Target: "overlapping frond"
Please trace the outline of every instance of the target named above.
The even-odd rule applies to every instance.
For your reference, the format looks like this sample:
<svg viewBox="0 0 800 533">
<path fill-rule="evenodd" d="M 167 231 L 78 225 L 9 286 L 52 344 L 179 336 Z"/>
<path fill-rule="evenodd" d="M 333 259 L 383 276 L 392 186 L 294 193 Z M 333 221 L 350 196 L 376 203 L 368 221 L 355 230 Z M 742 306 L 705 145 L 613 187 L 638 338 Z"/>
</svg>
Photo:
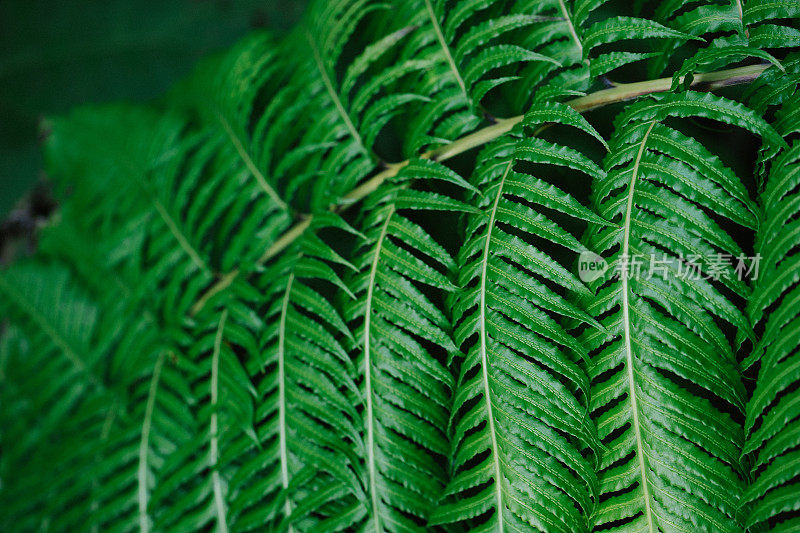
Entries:
<svg viewBox="0 0 800 533">
<path fill-rule="evenodd" d="M 344 195 L 370 174 L 385 155 L 378 149 L 377 139 L 389 122 L 412 103 L 428 99 L 419 93 L 397 90 L 403 77 L 412 76 L 425 68 L 424 60 L 398 66 L 401 43 L 413 28 L 391 11 L 389 4 L 367 0 L 337 0 L 332 2 L 319 2 L 309 12 L 307 23 L 288 41 L 299 53 L 289 80 L 292 101 L 287 108 L 299 107 L 308 113 L 300 143 L 280 164 L 295 164 L 295 171 L 314 184 L 310 210 L 316 211 L 338 203 Z"/>
<path fill-rule="evenodd" d="M 792 393 L 799 379 L 798 368 L 800 361 L 800 319 L 798 315 L 800 291 L 798 284 L 798 258 L 797 215 L 800 210 L 797 196 L 792 193 L 800 182 L 800 145 L 797 141 L 800 125 L 797 112 L 798 98 L 797 93 L 784 103 L 776 118 L 775 127 L 791 144 L 770 163 L 770 172 L 760 199 L 763 215 L 755 247 L 760 256 L 759 272 L 747 307 L 752 323 L 763 325 L 763 332 L 746 364 L 758 364 L 758 377 L 754 391 L 748 403 L 745 424 L 746 443 L 743 452 L 752 459 L 750 466 L 754 480 L 743 495 L 743 503 L 750 507 L 746 527 L 788 531 L 798 526 L 798 519 L 788 514 L 798 509 L 797 499 L 800 477 L 797 446 L 800 433 L 796 395 Z"/>
<path fill-rule="evenodd" d="M 450 501 L 437 511 L 436 521 L 474 523 L 473 530 L 522 531 L 532 528 L 543 531 L 578 531 L 587 529 L 586 517 L 593 509 L 597 480 L 588 454 L 597 441 L 587 410 L 589 382 L 580 363 L 589 354 L 562 325 L 565 317 L 597 326 L 594 319 L 565 299 L 565 291 L 589 292 L 582 282 L 555 260 L 537 239 L 542 239 L 574 253 L 586 250 L 573 235 L 563 229 L 541 208 L 554 209 L 567 216 L 602 224 L 603 220 L 560 189 L 523 170 L 527 163 L 577 171 L 589 182 L 605 175 L 594 162 L 572 149 L 516 132 L 496 141 L 480 155 L 473 181 L 477 213 L 470 215 L 458 265 L 460 291 L 452 298 L 456 341 L 463 351 L 453 416 L 453 453 L 451 461 L 454 476 L 445 493 Z M 531 129 L 547 122 L 559 122 L 584 127 L 603 140 L 574 110 L 559 104 L 542 104 L 527 115 L 523 128 Z"/>
<path fill-rule="evenodd" d="M 587 91 L 590 87 L 598 85 L 599 78 L 623 66 L 642 61 L 650 61 L 656 54 L 654 50 L 658 43 L 665 40 L 683 42 L 691 39 L 691 35 L 665 26 L 653 20 L 634 16 L 631 10 L 618 11 L 606 8 L 606 0 L 591 0 L 570 2 L 566 0 L 527 3 L 539 15 L 551 16 L 552 20 L 541 22 L 527 39 L 534 50 L 552 58 L 562 66 L 555 68 L 551 65 L 533 66 L 528 74 L 534 81 L 534 87 L 545 87 L 546 94 L 573 94 Z M 523 93 L 518 99 L 527 98 Z"/>
<path fill-rule="evenodd" d="M 711 69 L 720 64 L 729 64 L 733 55 L 763 55 L 765 50 L 797 47 L 800 37 L 800 31 L 792 19 L 800 18 L 800 11 L 793 2 L 779 2 L 756 0 L 726 0 L 699 2 L 692 0 L 663 0 L 654 11 L 656 20 L 672 28 L 703 39 L 707 44 L 699 41 L 694 55 L 708 63 Z M 672 53 L 681 43 L 669 42 L 662 49 L 665 53 L 654 64 L 653 72 L 658 72 L 666 66 Z"/>
<path fill-rule="evenodd" d="M 740 104 L 714 96 L 686 91 L 633 104 L 616 119 L 616 132 L 605 164 L 608 175 L 593 191 L 598 213 L 615 224 L 608 228 L 588 231 L 586 243 L 602 254 L 609 268 L 597 282 L 597 296 L 585 301 L 586 308 L 597 317 L 610 333 L 588 331 L 582 340 L 591 351 L 592 413 L 605 448 L 600 467 L 600 504 L 593 518 L 595 526 L 608 525 L 620 530 L 690 530 L 741 531 L 740 497 L 746 480 L 739 461 L 744 437 L 739 422 L 747 398 L 738 370 L 736 348 L 742 337 L 754 335 L 735 301 L 748 295 L 747 287 L 737 274 L 744 254 L 740 247 L 719 224 L 726 220 L 747 227 L 756 226 L 753 206 L 740 179 L 701 143 L 672 126 L 673 118 L 706 117 L 740 126 L 772 143 L 782 141 L 765 121 Z"/>
<path fill-rule="evenodd" d="M 414 131 L 427 135 L 419 140 L 412 137 L 412 143 L 405 143 L 415 153 L 431 142 L 453 139 L 467 133 L 482 123 L 487 113 L 497 113 L 493 109 L 488 111 L 483 105 L 483 98 L 490 92 L 502 86 L 530 85 L 518 75 L 522 68 L 529 63 L 543 62 L 558 65 L 557 61 L 519 44 L 526 33 L 532 30 L 535 23 L 546 18 L 540 16 L 529 6 L 507 2 L 493 2 L 420 0 L 405 9 L 423 14 L 417 23 L 419 36 L 409 44 L 418 47 L 416 54 L 436 59 L 427 86 L 437 83 L 433 100 L 413 123 Z"/>
<path fill-rule="evenodd" d="M 38 529 L 45 527 L 48 513 L 55 528 L 66 529 L 80 524 L 80 512 L 89 513 L 93 487 L 87 477 L 74 481 L 76 473 L 91 467 L 94 457 L 79 450 L 80 444 L 101 438 L 105 421 L 104 412 L 108 402 L 119 400 L 104 381 L 102 353 L 91 348 L 98 335 L 98 308 L 84 292 L 72 285 L 72 277 L 63 264 L 40 265 L 20 263 L 0 274 L 0 310 L 7 322 L 2 363 L 2 444 L 4 451 L 2 461 L 3 479 L 14 479 L 15 491 L 6 495 L 8 512 L 3 513 L 2 527 Z M 43 491 L 41 479 L 53 479 Z"/>
<path fill-rule="evenodd" d="M 444 459 L 448 454 L 447 424 L 452 400 L 453 380 L 447 366 L 456 351 L 448 318 L 439 306 L 443 296 L 456 288 L 448 276 L 454 260 L 413 218 L 420 211 L 447 211 L 468 209 L 467 205 L 442 194 L 408 189 L 403 185 L 409 180 L 443 181 L 463 188 L 468 186 L 458 175 L 435 163 L 418 159 L 410 163 L 393 182 L 376 192 L 365 205 L 363 222 L 360 226 L 365 238 L 355 251 L 353 263 L 358 271 L 349 284 L 356 299 L 345 305 L 345 317 L 353 326 L 352 351 L 359 378 L 362 422 L 360 444 L 357 449 L 363 461 L 360 473 L 365 531 L 424 531 L 447 479 Z"/>
<path fill-rule="evenodd" d="M 797 22 L 800 17 L 800 7 L 795 2 L 785 1 L 747 0 L 741 14 L 743 22 L 748 28 L 748 41 L 753 47 L 772 49 L 797 47 L 800 43 L 800 30 L 797 26 Z"/>
<path fill-rule="evenodd" d="M 353 267 L 314 233 L 331 228 L 353 233 L 352 229 L 334 214 L 326 220 L 318 218 L 308 232 L 277 260 L 255 275 L 254 296 L 265 299 L 266 307 L 251 303 L 252 309 L 263 309 L 263 329 L 257 350 L 261 355 L 248 370 L 256 389 L 255 440 L 242 433 L 242 447 L 237 449 L 238 465 L 231 478 L 232 514 L 240 529 L 257 530 L 266 526 L 278 531 L 307 529 L 308 524 L 321 523 L 331 531 L 342 530 L 359 517 L 359 491 L 353 491 L 358 468 L 356 456 L 350 449 L 360 445 L 360 418 L 356 407 L 359 403 L 354 368 L 342 343 L 352 339 L 352 335 L 329 297 L 338 290 L 348 291 L 334 266 Z M 242 353 L 252 353 L 252 348 L 243 347 Z"/>
</svg>

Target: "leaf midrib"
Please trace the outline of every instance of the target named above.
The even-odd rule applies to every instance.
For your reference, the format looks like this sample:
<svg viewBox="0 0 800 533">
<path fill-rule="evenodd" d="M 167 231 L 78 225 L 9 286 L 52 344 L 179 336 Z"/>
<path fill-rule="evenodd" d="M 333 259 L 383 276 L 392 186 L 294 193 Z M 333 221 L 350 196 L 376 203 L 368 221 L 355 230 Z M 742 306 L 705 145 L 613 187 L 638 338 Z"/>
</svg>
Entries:
<svg viewBox="0 0 800 533">
<path fill-rule="evenodd" d="M 431 2 L 431 0 L 425 0 L 427 11 L 435 32 L 438 41 L 446 57 L 450 68 L 453 73 L 466 100 L 469 101 L 469 98 L 463 78 L 460 73 L 452 54 L 447 44 L 440 24 L 437 18 Z"/>
<path fill-rule="evenodd" d="M 387 234 L 389 223 L 395 210 L 395 205 L 391 205 L 381 228 L 381 232 L 377 241 L 369 275 L 365 305 L 364 330 L 364 363 L 367 439 L 367 464 L 369 480 L 369 488 L 375 529 L 376 533 L 380 533 L 382 529 L 378 505 L 378 497 L 376 484 L 377 476 L 375 460 L 374 417 L 372 398 L 373 394 L 371 373 L 372 367 L 370 348 L 370 337 L 373 291 L 375 285 L 377 269 L 382 247 Z"/>
<path fill-rule="evenodd" d="M 190 243 L 188 239 L 182 232 L 174 220 L 170 215 L 163 204 L 158 199 L 153 199 L 154 205 L 158 213 L 162 220 L 167 226 L 170 232 L 177 241 L 179 245 L 189 257 L 196 266 L 202 271 L 207 273 L 211 271 L 199 254 Z"/>
<path fill-rule="evenodd" d="M 264 192 L 278 205 L 281 210 L 288 210 L 288 206 L 280 197 L 275 190 L 267 181 L 265 177 L 255 164 L 243 144 L 240 138 L 236 134 L 227 119 L 220 114 L 218 119 L 230 141 L 233 145 L 237 153 Z"/>
<path fill-rule="evenodd" d="M 504 184 L 513 164 L 513 158 L 508 164 L 500 181 L 487 226 L 486 242 L 484 247 L 481 270 L 479 316 L 480 344 L 480 350 L 484 396 L 486 403 L 488 424 L 490 433 L 495 480 L 495 486 L 498 523 L 498 531 L 502 533 L 504 529 L 502 482 L 498 444 L 494 420 L 488 370 L 486 312 L 486 301 L 488 262 L 492 231 L 495 221 L 496 215 Z"/>
<path fill-rule="evenodd" d="M 314 57 L 315 63 L 320 74 L 324 85 L 339 114 L 346 126 L 349 132 L 362 151 L 367 152 L 366 148 L 361 137 L 335 89 L 323 61 L 316 43 L 309 33 L 307 37 L 310 44 Z"/>
<path fill-rule="evenodd" d="M 635 435 L 636 453 L 639 465 L 644 501 L 645 514 L 650 532 L 655 533 L 652 514 L 643 445 L 638 414 L 638 406 L 635 381 L 634 362 L 632 351 L 628 273 L 624 270 L 621 274 L 622 308 L 622 319 L 624 343 L 629 389 L 628 393 L 632 412 L 633 430 Z M 633 202 L 638 172 L 641 161 L 649 135 L 656 123 L 652 121 L 642 140 L 634 164 L 628 194 L 626 211 L 624 220 L 623 241 L 619 257 L 624 258 L 629 257 L 630 243 L 630 231 L 632 218 Z"/>
<path fill-rule="evenodd" d="M 218 417 L 217 413 L 219 372 L 219 363 L 223 333 L 228 313 L 226 308 L 221 314 L 215 338 L 212 357 L 210 388 L 212 411 L 210 421 L 210 446 L 209 461 L 212 472 L 212 481 L 214 500 L 214 506 L 217 517 L 217 524 L 221 533 L 228 533 L 227 522 L 221 479 L 217 468 L 218 454 Z"/>
<path fill-rule="evenodd" d="M 281 308 L 278 345 L 278 372 L 279 394 L 279 440 L 281 481 L 286 495 L 284 503 L 284 511 L 287 518 L 291 516 L 292 509 L 288 491 L 289 485 L 286 420 L 286 406 L 285 359 L 285 341 L 286 321 L 290 296 L 295 275 L 291 273 L 288 279 Z M 293 533 L 293 527 L 291 522 L 288 526 L 288 532 Z"/>
<path fill-rule="evenodd" d="M 31 303 L 0 275 L 0 288 L 11 298 L 16 301 L 17 305 L 36 322 L 57 347 L 61 349 L 65 355 L 75 366 L 79 371 L 88 373 L 88 369 L 84 361 L 79 357 L 66 340 L 57 330 Z M 101 384 L 90 374 L 90 380 L 95 384 Z"/>
<path fill-rule="evenodd" d="M 575 27 L 564 2 L 564 0 L 559 0 L 559 7 L 562 14 L 568 26 L 571 36 L 575 42 L 577 46 L 580 53 L 581 57 L 583 56 L 583 46 L 577 34 Z"/>
<path fill-rule="evenodd" d="M 145 411 L 145 415 L 142 426 L 142 431 L 139 449 L 139 462 L 137 472 L 138 489 L 137 496 L 138 500 L 139 520 L 140 532 L 145 533 L 149 532 L 149 518 L 147 513 L 148 497 L 147 481 L 148 459 L 149 439 L 152 423 L 152 419 L 161 371 L 164 359 L 164 352 L 160 353 L 155 365 L 149 388 Z"/>
</svg>

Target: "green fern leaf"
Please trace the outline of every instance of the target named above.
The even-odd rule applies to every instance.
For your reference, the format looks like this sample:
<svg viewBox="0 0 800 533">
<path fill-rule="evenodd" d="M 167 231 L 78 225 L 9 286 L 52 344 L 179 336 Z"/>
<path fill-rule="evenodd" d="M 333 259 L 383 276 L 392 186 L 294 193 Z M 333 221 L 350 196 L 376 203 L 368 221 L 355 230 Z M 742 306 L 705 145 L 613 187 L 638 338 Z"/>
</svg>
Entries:
<svg viewBox="0 0 800 533">
<path fill-rule="evenodd" d="M 608 183 L 595 191 L 599 213 L 621 225 L 617 228 L 589 233 L 587 242 L 606 253 L 611 269 L 598 283 L 598 300 L 585 304 L 607 318 L 602 321 L 612 335 L 608 338 L 589 331 L 583 338 L 593 355 L 592 376 L 594 391 L 592 408 L 601 438 L 607 447 L 600 468 L 601 494 L 606 494 L 595 516 L 596 525 L 612 522 L 653 530 L 698 523 L 715 530 L 736 530 L 741 519 L 737 501 L 743 489 L 744 476 L 739 461 L 742 433 L 732 418 L 714 405 L 729 405 L 728 409 L 741 410 L 746 400 L 732 346 L 710 316 L 726 321 L 744 333 L 750 328 L 741 314 L 707 279 L 679 275 L 689 256 L 705 265 L 719 251 L 735 258 L 741 251 L 707 216 L 692 205 L 708 205 L 709 197 L 692 195 L 678 183 L 688 177 L 695 188 L 709 178 L 685 169 L 674 173 L 668 169 L 678 161 L 655 163 L 652 157 L 661 150 L 653 133 L 668 130 L 662 123 L 667 117 L 709 116 L 709 105 L 720 110 L 713 118 L 746 127 L 772 143 L 777 134 L 763 121 L 756 120 L 741 106 L 719 98 L 684 93 L 631 105 L 617 120 L 618 138 L 611 140 L 612 152 L 607 159 Z M 693 141 L 681 145 L 692 151 L 682 154 L 681 160 L 694 168 L 711 160 Z M 636 256 L 663 258 L 659 271 L 652 261 L 641 265 L 641 272 L 633 269 Z M 685 383 L 704 389 L 703 397 L 690 394 Z M 733 278 L 732 266 L 724 277 Z M 694 413 L 687 418 L 677 413 Z"/>
<path fill-rule="evenodd" d="M 743 452 L 752 459 L 753 481 L 743 496 L 743 504 L 751 508 L 746 524 L 750 528 L 774 526 L 790 529 L 793 522 L 781 518 L 781 513 L 795 511 L 797 484 L 800 474 L 796 465 L 796 452 L 792 450 L 800 429 L 795 418 L 794 395 L 787 394 L 798 378 L 796 349 L 798 345 L 797 302 L 798 297 L 797 256 L 793 251 L 797 244 L 795 215 L 798 211 L 797 200 L 790 192 L 796 187 L 800 156 L 800 146 L 796 141 L 773 161 L 761 200 L 764 216 L 756 242 L 756 249 L 762 256 L 752 296 L 748 303 L 748 310 L 753 324 L 764 323 L 764 331 L 745 365 L 759 363 L 758 379 L 752 396 L 747 406 L 745 429 L 747 439 Z M 788 137 L 797 132 L 800 121 L 790 112 L 782 114 L 779 131 Z M 784 104 L 782 111 L 792 111 L 798 101 L 796 96 Z"/>
<path fill-rule="evenodd" d="M 461 290 L 454 299 L 455 337 L 464 351 L 457 392 L 458 405 L 470 406 L 454 412 L 454 454 L 451 460 L 455 475 L 445 494 L 462 497 L 437 509 L 434 524 L 483 519 L 485 527 L 501 531 L 530 527 L 545 530 L 573 530 L 586 528 L 581 510 L 588 513 L 597 482 L 582 449 L 597 440 L 582 409 L 588 382 L 577 362 L 587 355 L 548 312 L 594 324 L 593 320 L 554 291 L 550 284 L 574 290 L 586 290 L 581 283 L 543 252 L 505 228 L 516 227 L 518 232 L 541 235 L 574 250 L 579 248 L 572 237 L 528 205 L 545 205 L 573 216 L 602 221 L 560 190 L 513 170 L 515 161 L 528 161 L 580 169 L 591 177 L 601 176 L 601 170 L 575 152 L 534 139 L 519 139 L 512 135 L 487 149 L 481 156 L 473 183 L 484 193 L 475 197 L 483 211 L 470 217 L 465 244 L 460 255 Z M 530 111 L 527 120 L 531 126 L 544 119 L 583 125 L 569 113 L 552 105 Z"/>
</svg>

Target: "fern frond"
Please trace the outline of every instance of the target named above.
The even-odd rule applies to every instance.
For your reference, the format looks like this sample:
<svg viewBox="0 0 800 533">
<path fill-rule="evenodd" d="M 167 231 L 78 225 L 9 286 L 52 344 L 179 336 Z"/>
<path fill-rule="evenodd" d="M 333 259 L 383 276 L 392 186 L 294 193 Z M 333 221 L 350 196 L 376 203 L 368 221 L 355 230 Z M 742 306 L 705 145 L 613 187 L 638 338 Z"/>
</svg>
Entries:
<svg viewBox="0 0 800 533">
<path fill-rule="evenodd" d="M 783 142 L 766 122 L 742 105 L 713 96 L 689 92 L 642 100 L 630 107 L 616 119 L 616 131 L 606 163 L 607 177 L 593 192 L 599 214 L 616 223 L 609 228 L 589 232 L 586 243 L 602 252 L 610 267 L 605 276 L 597 281 L 597 296 L 584 304 L 604 325 L 611 335 L 589 331 L 582 336 L 591 353 L 592 411 L 606 451 L 600 465 L 600 504 L 594 517 L 595 528 L 604 524 L 648 530 L 701 527 L 721 531 L 736 531 L 740 526 L 739 500 L 745 480 L 739 460 L 743 437 L 735 417 L 742 412 L 747 397 L 740 378 L 730 330 L 753 337 L 747 322 L 732 300 L 735 294 L 747 296 L 746 286 L 735 277 L 732 262 L 726 262 L 716 280 L 708 276 L 686 276 L 690 263 L 700 265 L 707 274 L 714 256 L 741 257 L 743 251 L 718 225 L 705 209 L 724 219 L 753 224 L 753 215 L 740 180 L 701 144 L 664 123 L 667 118 L 701 116 L 741 126 L 771 142 Z"/>
<path fill-rule="evenodd" d="M 189 330 L 191 342 L 182 346 L 178 356 L 186 360 L 190 388 L 187 397 L 192 399 L 191 438 L 165 458 L 158 474 L 158 481 L 152 493 L 153 520 L 156 528 L 199 529 L 212 522 L 219 530 L 226 531 L 234 525 L 229 510 L 231 468 L 244 460 L 245 440 L 256 440 L 254 424 L 256 391 L 249 376 L 254 375 L 257 362 L 251 359 L 241 363 L 236 351 L 245 350 L 250 353 L 258 350 L 257 334 L 261 323 L 253 317 L 249 309 L 240 304 L 241 298 L 230 297 L 225 306 L 209 308 L 197 318 L 197 325 Z M 231 296 L 239 292 L 240 282 L 231 288 Z M 189 457 L 204 458 L 200 461 L 186 462 Z"/>
<path fill-rule="evenodd" d="M 551 241 L 575 253 L 585 250 L 574 237 L 541 212 L 540 205 L 573 217 L 602 224 L 603 220 L 557 188 L 515 168 L 531 163 L 575 169 L 595 180 L 603 176 L 602 170 L 575 150 L 513 133 L 495 142 L 480 155 L 473 183 L 482 192 L 473 198 L 482 211 L 469 217 L 464 246 L 459 256 L 460 290 L 453 298 L 455 338 L 464 352 L 456 395 L 458 409 L 453 412 L 453 478 L 445 493 L 452 501 L 439 508 L 434 519 L 440 523 L 459 522 L 476 523 L 476 527 L 500 531 L 533 528 L 541 530 L 570 531 L 586 529 L 585 515 L 591 512 L 597 481 L 584 450 L 596 444 L 596 433 L 587 416 L 588 380 L 579 362 L 588 354 L 558 322 L 565 317 L 592 324 L 597 322 L 563 297 L 563 291 L 589 291 L 582 283 L 532 241 L 534 237 Z M 559 122 L 579 127 L 602 139 L 579 115 L 566 106 L 544 105 L 529 112 L 523 126 L 533 129 L 545 122 Z"/>
<path fill-rule="evenodd" d="M 126 471 L 118 456 L 107 462 L 101 460 L 116 442 L 110 436 L 124 413 L 125 391 L 110 387 L 105 380 L 107 363 L 96 348 L 108 333 L 101 325 L 96 304 L 74 283 L 75 279 L 62 264 L 43 265 L 21 263 L 0 274 L 3 313 L 12 328 L 3 358 L 3 423 L 2 444 L 8 451 L 3 458 L 3 479 L 14 480 L 15 491 L 6 494 L 8 509 L 17 511 L 3 516 L 4 527 L 26 527 L 33 529 L 45 528 L 44 514 L 34 509 L 45 510 L 52 528 L 66 529 L 100 525 L 110 518 L 94 511 L 118 494 L 119 483 L 110 483 L 114 475 Z M 119 517 L 135 516 L 135 507 L 114 503 Z M 98 442 L 93 454 L 80 451 L 80 442 Z M 35 480 L 52 478 L 45 491 Z M 130 484 L 136 477 L 127 475 L 122 478 L 125 485 Z"/>
<path fill-rule="evenodd" d="M 765 113 L 769 107 L 781 105 L 784 101 L 795 93 L 800 77 L 800 58 L 795 54 L 790 54 L 782 61 L 783 71 L 776 68 L 768 68 L 745 92 L 745 102 L 758 113 Z"/>
<path fill-rule="evenodd" d="M 651 20 L 612 13 L 598 14 L 605 1 L 568 2 L 563 0 L 535 3 L 538 9 L 556 16 L 558 22 L 542 22 L 538 33 L 531 36 L 537 44 L 535 50 L 554 58 L 563 65 L 560 69 L 539 69 L 530 73 L 536 75 L 536 87 L 545 86 L 547 91 L 574 91 L 585 92 L 596 82 L 595 77 L 602 76 L 628 64 L 652 58 L 650 46 L 644 47 L 639 43 L 664 39 L 678 39 L 682 42 L 692 36 L 672 29 Z"/>
<path fill-rule="evenodd" d="M 795 3 L 786 1 L 770 2 L 763 0 L 751 0 L 746 3 L 743 12 L 743 22 L 751 28 L 749 38 L 752 45 L 764 48 L 783 48 L 796 47 L 800 41 L 800 30 L 792 22 L 800 19 L 800 9 Z"/>
<path fill-rule="evenodd" d="M 76 265 L 80 275 L 70 277 L 68 284 L 75 287 L 84 285 L 96 298 L 102 313 L 97 317 L 91 351 L 102 355 L 102 365 L 95 370 L 114 388 L 107 394 L 93 396 L 87 412 L 76 419 L 96 418 L 93 440 L 98 442 L 96 453 L 86 459 L 93 461 L 91 466 L 75 464 L 73 468 L 84 468 L 84 478 L 91 483 L 90 497 L 84 499 L 90 506 L 90 518 L 80 515 L 87 512 L 83 506 L 71 503 L 72 509 L 64 515 L 75 522 L 73 527 L 84 527 L 96 531 L 137 526 L 145 532 L 153 526 L 148 506 L 157 471 L 162 461 L 190 438 L 192 425 L 191 412 L 184 404 L 191 396 L 185 384 L 186 369 L 176 364 L 175 348 L 169 339 L 168 329 L 158 322 L 152 302 L 138 293 L 130 276 L 142 276 L 141 272 L 116 270 L 113 260 L 118 232 L 105 237 L 83 226 L 86 218 L 67 208 L 61 211 L 61 223 L 45 232 L 40 244 L 43 254 Z M 49 312 L 71 317 L 74 310 L 69 306 L 49 306 Z M 63 273 L 48 275 L 55 280 L 62 280 Z M 60 375 L 69 379 L 71 374 L 61 371 Z"/>
<path fill-rule="evenodd" d="M 363 404 L 363 468 L 360 482 L 365 489 L 366 529 L 377 531 L 422 531 L 435 506 L 448 474 L 439 460 L 449 454 L 446 430 L 452 398 L 453 382 L 447 366 L 455 351 L 448 319 L 434 302 L 456 288 L 445 274 L 453 264 L 452 258 L 411 218 L 416 211 L 447 211 L 468 209 L 467 205 L 435 193 L 409 190 L 394 183 L 376 192 L 366 206 L 362 230 L 366 238 L 353 256 L 357 272 L 349 284 L 357 299 L 346 305 L 346 318 L 353 324 L 355 364 L 359 370 L 361 397 Z M 394 180 L 402 183 L 410 179 L 443 181 L 469 187 L 458 175 L 432 162 L 418 161 L 407 165 Z"/>
<path fill-rule="evenodd" d="M 433 145 L 462 136 L 473 130 L 483 122 L 487 112 L 483 101 L 487 94 L 499 88 L 522 83 L 517 73 L 524 65 L 534 62 L 557 64 L 556 60 L 518 45 L 518 37 L 538 22 L 549 18 L 540 16 L 527 6 L 504 2 L 479 2 L 467 0 L 452 3 L 439 0 L 422 0 L 407 7 L 409 12 L 424 12 L 428 16 L 415 21 L 419 37 L 410 44 L 418 47 L 413 53 L 436 58 L 437 63 L 431 67 L 430 74 L 436 74 L 435 102 L 426 106 L 423 113 L 413 119 L 413 133 L 406 145 L 413 155 Z"/>
<path fill-rule="evenodd" d="M 3 295 L 4 315 L 30 325 L 31 334 L 40 335 L 48 339 L 52 349 L 62 354 L 74 371 L 85 373 L 97 385 L 103 385 L 96 376 L 99 355 L 90 348 L 94 325 L 97 320 L 97 307 L 70 285 L 68 270 L 51 267 L 47 269 L 35 263 L 0 272 L 0 289 Z M 35 282 L 40 277 L 48 280 L 46 285 Z M 53 303 L 63 302 L 63 307 L 69 309 L 68 313 Z"/>
<path fill-rule="evenodd" d="M 264 154 L 256 150 L 258 139 L 253 134 L 255 128 L 250 124 L 259 93 L 270 77 L 276 76 L 281 65 L 277 58 L 277 46 L 264 35 L 254 34 L 240 43 L 220 58 L 215 58 L 198 67 L 191 78 L 173 89 L 172 96 L 178 108 L 184 107 L 198 115 L 209 136 L 219 143 L 218 157 L 224 157 L 227 165 L 249 176 L 279 209 L 288 209 L 287 204 L 274 188 L 272 176 L 265 175 Z"/>
<path fill-rule="evenodd" d="M 792 195 L 800 177 L 800 146 L 796 139 L 800 126 L 796 110 L 799 99 L 796 95 L 784 103 L 775 125 L 787 139 L 794 138 L 793 143 L 771 162 L 771 169 L 761 200 L 764 218 L 756 240 L 756 251 L 761 254 L 758 276 L 747 308 L 753 324 L 763 324 L 764 330 L 750 357 L 744 362 L 746 366 L 759 363 L 758 377 L 753 395 L 748 403 L 745 424 L 746 441 L 743 453 L 752 459 L 751 468 L 754 480 L 743 495 L 743 505 L 749 506 L 750 512 L 745 525 L 754 530 L 758 527 L 790 530 L 798 521 L 786 515 L 797 509 L 796 496 L 800 479 L 795 449 L 800 430 L 800 423 L 796 418 L 796 397 L 789 393 L 799 379 L 797 348 L 800 344 L 798 318 L 798 284 L 796 216 L 800 209 L 796 196 Z"/>
<path fill-rule="evenodd" d="M 354 231 L 333 215 L 324 225 L 321 218 L 295 246 L 257 277 L 269 304 L 263 342 L 267 352 L 261 365 L 265 374 L 258 397 L 263 404 L 257 417 L 263 428 L 259 433 L 259 448 L 250 445 L 253 461 L 263 464 L 264 479 L 259 479 L 259 471 L 237 477 L 241 486 L 237 507 L 247 512 L 249 528 L 272 522 L 277 529 L 281 517 L 286 528 L 293 529 L 293 523 L 302 524 L 306 513 L 322 512 L 306 503 L 298 504 L 295 495 L 322 483 L 328 491 L 338 490 L 343 505 L 356 507 L 359 491 L 352 492 L 358 466 L 349 447 L 359 444 L 359 415 L 356 410 L 358 390 L 354 382 L 355 370 L 341 342 L 353 337 L 337 310 L 314 286 L 323 281 L 333 289 L 348 289 L 331 265 L 341 263 L 353 268 L 313 233 L 331 227 Z M 282 503 L 269 510 L 274 516 L 263 511 L 263 504 L 270 498 Z M 261 447 L 273 449 L 272 460 L 265 464 Z M 303 481 L 309 468 L 317 473 L 313 478 Z"/>
</svg>

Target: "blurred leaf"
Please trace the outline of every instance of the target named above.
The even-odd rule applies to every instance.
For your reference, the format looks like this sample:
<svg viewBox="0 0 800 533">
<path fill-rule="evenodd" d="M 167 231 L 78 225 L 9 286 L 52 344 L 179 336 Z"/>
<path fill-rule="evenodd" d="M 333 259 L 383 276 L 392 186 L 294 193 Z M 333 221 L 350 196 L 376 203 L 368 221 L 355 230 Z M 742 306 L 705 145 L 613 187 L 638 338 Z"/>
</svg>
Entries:
<svg viewBox="0 0 800 533">
<path fill-rule="evenodd" d="M 144 100 L 163 93 L 174 81 L 190 72 L 197 61 L 212 52 L 229 46 L 254 27 L 265 27 L 278 31 L 289 28 L 301 15 L 306 2 L 294 0 L 112 0 L 101 2 L 74 0 L 5 0 L 0 5 L 0 116 L 5 117 L 0 123 L 0 217 L 4 216 L 37 177 L 41 167 L 37 138 L 37 124 L 43 115 L 62 112 L 80 103 L 125 99 Z"/>
</svg>

